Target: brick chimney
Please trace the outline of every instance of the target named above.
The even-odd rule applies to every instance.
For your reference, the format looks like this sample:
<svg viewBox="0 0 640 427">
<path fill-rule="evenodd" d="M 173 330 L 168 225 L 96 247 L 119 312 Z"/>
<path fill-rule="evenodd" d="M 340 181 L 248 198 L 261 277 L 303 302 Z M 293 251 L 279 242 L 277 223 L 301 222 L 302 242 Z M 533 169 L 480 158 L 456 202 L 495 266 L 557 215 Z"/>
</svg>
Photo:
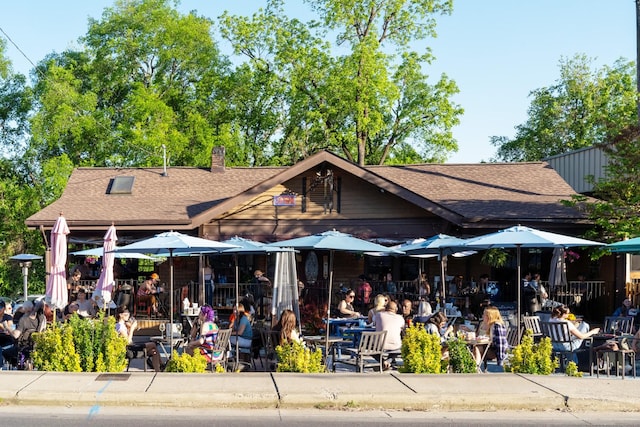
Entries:
<svg viewBox="0 0 640 427">
<path fill-rule="evenodd" d="M 225 172 L 225 146 L 212 147 L 211 166 L 211 172 Z"/>
</svg>

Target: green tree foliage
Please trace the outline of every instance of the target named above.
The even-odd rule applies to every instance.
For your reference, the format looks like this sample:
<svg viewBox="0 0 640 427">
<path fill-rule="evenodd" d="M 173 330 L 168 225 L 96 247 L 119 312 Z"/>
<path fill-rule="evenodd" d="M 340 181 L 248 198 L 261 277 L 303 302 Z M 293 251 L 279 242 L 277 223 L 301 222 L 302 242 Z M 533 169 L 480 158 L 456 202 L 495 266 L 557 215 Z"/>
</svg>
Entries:
<svg viewBox="0 0 640 427">
<path fill-rule="evenodd" d="M 39 162 L 66 154 L 74 166 L 145 166 L 162 164 L 163 148 L 165 148 L 171 165 L 205 166 L 210 163 L 211 147 L 230 140 L 218 138 L 218 134 L 230 131 L 222 125 L 228 120 L 225 110 L 228 66 L 211 37 L 211 21 L 193 14 L 182 15 L 172 8 L 170 0 L 117 0 L 112 8 L 105 9 L 101 20 L 90 19 L 88 32 L 81 40 L 86 48 L 81 52 L 69 51 L 46 58 L 38 67 L 40 72 L 36 87 L 41 106 L 34 117 L 33 140 L 33 154 Z"/>
<path fill-rule="evenodd" d="M 570 59 L 561 59 L 560 64 L 560 77 L 555 85 L 538 89 L 531 92 L 532 101 L 528 111 L 528 120 L 523 124 L 516 126 L 516 136 L 512 139 L 502 136 L 491 136 L 491 144 L 497 147 L 497 161 L 538 161 L 546 157 L 555 155 L 578 149 L 608 142 L 628 126 L 637 120 L 635 76 L 636 71 L 634 63 L 620 59 L 611 67 L 592 70 L 592 60 L 583 55 L 577 55 Z"/>
<path fill-rule="evenodd" d="M 240 107 L 267 98 L 279 106 L 283 114 L 273 116 L 272 126 L 280 119 L 280 139 L 271 141 L 272 154 L 283 162 L 293 162 L 319 149 L 330 148 L 361 164 L 381 164 L 393 158 L 397 146 L 403 159 L 406 155 L 405 144 L 410 143 L 422 160 L 444 160 L 446 153 L 458 149 L 450 131 L 463 111 L 448 99 L 458 91 L 456 85 L 444 75 L 435 85 L 429 84 L 428 77 L 421 69 L 433 59 L 428 50 L 424 53 L 411 51 L 409 43 L 436 36 L 434 15 L 451 13 L 453 2 L 445 0 L 361 1 L 339 0 L 312 0 L 306 1 L 321 19 L 307 23 L 284 16 L 282 0 L 269 0 L 268 5 L 249 18 L 224 14 L 221 19 L 222 34 L 232 45 L 236 54 L 244 55 L 252 72 L 281 86 L 278 98 L 263 90 L 252 94 L 250 100 L 240 96 L 232 101 Z M 336 45 L 332 46 L 325 40 L 333 34 L 336 38 Z"/>
</svg>

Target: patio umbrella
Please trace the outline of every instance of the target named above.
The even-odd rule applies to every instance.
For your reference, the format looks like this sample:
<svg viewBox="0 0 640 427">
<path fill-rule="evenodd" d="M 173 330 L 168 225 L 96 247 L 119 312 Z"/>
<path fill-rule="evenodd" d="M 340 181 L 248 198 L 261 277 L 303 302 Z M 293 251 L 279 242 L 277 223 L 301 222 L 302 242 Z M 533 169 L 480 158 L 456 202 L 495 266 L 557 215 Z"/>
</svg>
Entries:
<svg viewBox="0 0 640 427">
<path fill-rule="evenodd" d="M 520 302 L 521 296 L 521 248 L 558 248 L 589 246 L 600 246 L 605 244 L 589 240 L 553 233 L 542 231 L 527 227 L 518 225 L 479 237 L 469 239 L 463 243 L 463 248 L 476 249 L 505 248 L 516 248 L 517 258 L 517 323 L 518 337 L 520 337 L 521 306 Z"/>
<path fill-rule="evenodd" d="M 633 238 L 613 243 L 605 246 L 613 252 L 632 253 L 640 253 L 640 237 L 635 237 L 637 238 Z"/>
<path fill-rule="evenodd" d="M 298 280 L 295 255 L 294 251 L 277 252 L 273 284 L 272 306 L 271 310 L 272 318 L 281 314 L 283 310 L 288 309 L 292 310 L 295 314 L 298 321 L 298 325 L 301 325 L 299 310 Z"/>
<path fill-rule="evenodd" d="M 113 269 L 115 257 L 113 251 L 116 246 L 117 236 L 115 226 L 112 224 L 108 229 L 104 237 L 102 269 L 94 292 L 94 299 L 99 296 L 102 303 L 102 309 L 106 308 L 107 304 L 111 302 L 111 297 L 114 284 L 114 274 Z"/>
<path fill-rule="evenodd" d="M 239 270 L 238 255 L 242 254 L 246 255 L 255 254 L 266 254 L 276 252 L 288 252 L 295 253 L 289 248 L 283 248 L 275 246 L 269 246 L 264 243 L 236 236 L 221 242 L 235 246 L 231 248 L 224 250 L 223 253 L 228 254 L 233 254 L 235 266 L 235 305 L 237 309 L 240 297 L 239 290 Z M 279 276 L 277 266 L 276 267 L 276 273 L 272 283 L 274 296 L 275 297 L 277 291 L 280 287 L 281 280 Z M 236 355 L 235 360 L 239 364 L 239 347 L 236 330 L 236 347 L 235 351 Z M 299 310 L 295 310 L 298 321 L 300 321 L 299 314 Z M 293 259 L 293 267 L 295 272 L 295 256 Z M 297 290 L 297 279 L 296 281 L 296 292 Z M 272 298 L 272 304 L 275 299 L 276 298 Z"/>
<path fill-rule="evenodd" d="M 325 342 L 325 348 L 329 349 L 329 330 L 330 308 L 333 280 L 333 264 L 335 251 L 340 251 L 360 253 L 375 252 L 394 254 L 402 254 L 402 252 L 381 245 L 357 238 L 349 234 L 339 232 L 335 230 L 336 229 L 317 234 L 273 243 L 274 246 L 287 247 L 291 247 L 296 249 L 319 250 L 328 250 L 330 255 L 329 260 L 329 278 L 328 289 L 327 324 Z"/>
<path fill-rule="evenodd" d="M 459 248 L 466 240 L 443 234 L 438 234 L 418 242 L 401 245 L 399 249 L 409 256 L 422 256 L 429 255 L 438 256 L 440 263 L 440 272 L 442 292 L 442 303 L 441 307 L 443 312 L 445 310 L 446 294 L 446 256 L 460 254 L 460 256 L 472 255 L 476 251 L 471 251 L 461 252 Z"/>
<path fill-rule="evenodd" d="M 140 253 L 125 253 L 117 252 L 118 248 L 116 245 L 112 250 L 108 251 L 117 259 L 140 259 L 155 260 L 156 258 Z M 94 248 L 78 251 L 70 252 L 70 255 L 79 256 L 93 256 L 102 257 L 105 253 L 104 247 L 98 247 Z"/>
<path fill-rule="evenodd" d="M 46 300 L 55 308 L 62 309 L 68 304 L 68 297 L 66 275 L 67 247 L 67 236 L 70 232 L 65 219 L 61 212 L 51 231 L 51 265 L 49 275 L 46 284 Z"/>
<path fill-rule="evenodd" d="M 158 235 L 116 249 L 116 252 L 127 253 L 168 254 L 170 277 L 169 281 L 170 285 L 170 324 L 173 325 L 174 304 L 173 291 L 174 283 L 173 274 L 173 260 L 174 256 L 218 252 L 235 247 L 234 245 L 227 244 L 212 240 L 200 238 L 172 231 L 156 234 Z M 173 348 L 173 332 L 170 335 L 170 348 Z"/>
<path fill-rule="evenodd" d="M 553 248 L 554 250 L 550 266 L 549 281 L 548 279 L 550 290 L 565 286 L 567 284 L 566 271 L 565 256 L 565 252 L 564 248 L 560 247 Z"/>
</svg>

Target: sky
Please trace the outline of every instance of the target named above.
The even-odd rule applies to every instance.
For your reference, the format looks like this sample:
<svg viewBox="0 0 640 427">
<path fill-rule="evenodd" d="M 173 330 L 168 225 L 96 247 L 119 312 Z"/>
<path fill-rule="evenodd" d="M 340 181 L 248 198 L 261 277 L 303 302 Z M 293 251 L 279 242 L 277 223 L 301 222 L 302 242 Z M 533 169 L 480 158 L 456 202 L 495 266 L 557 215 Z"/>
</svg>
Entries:
<svg viewBox="0 0 640 427">
<path fill-rule="evenodd" d="M 430 46 L 436 59 L 426 70 L 434 84 L 443 72 L 456 82 L 461 92 L 452 99 L 466 111 L 453 131 L 460 150 L 449 157 L 448 163 L 475 163 L 489 160 L 495 156 L 495 148 L 490 143 L 490 136 L 515 136 L 515 126 L 526 122 L 531 90 L 554 85 L 559 78 L 559 60 L 583 53 L 594 60 L 593 67 L 611 66 L 619 58 L 636 61 L 636 21 L 634 0 L 454 0 L 453 14 L 437 17 L 437 37 L 415 47 Z M 50 53 L 78 47 L 77 39 L 86 33 L 88 18 L 100 19 L 104 8 L 114 5 L 112 0 L 23 0 L 19 2 L 3 0 L 0 16 L 0 37 L 12 39 L 7 44 L 7 53 L 15 71 L 28 75 L 34 64 Z M 178 10 L 185 12 L 195 10 L 199 14 L 215 20 L 225 9 L 234 14 L 250 15 L 266 4 L 266 0 L 182 0 Z M 301 0 L 285 0 L 288 14 L 305 20 L 312 16 Z M 225 44 L 220 44 L 225 53 Z"/>
</svg>

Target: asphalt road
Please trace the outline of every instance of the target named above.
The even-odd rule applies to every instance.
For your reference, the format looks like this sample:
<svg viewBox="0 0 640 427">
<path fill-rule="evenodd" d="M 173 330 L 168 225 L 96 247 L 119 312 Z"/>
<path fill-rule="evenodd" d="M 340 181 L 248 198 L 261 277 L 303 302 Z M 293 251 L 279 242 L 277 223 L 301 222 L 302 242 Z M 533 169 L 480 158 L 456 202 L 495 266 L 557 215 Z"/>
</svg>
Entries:
<svg viewBox="0 0 640 427">
<path fill-rule="evenodd" d="M 391 425 L 395 426 L 436 425 L 461 426 L 478 425 L 556 425 L 560 426 L 607 425 L 640 425 L 640 413 L 582 412 L 555 411 L 541 412 L 520 411 L 452 412 L 394 411 L 371 411 L 345 410 L 337 411 L 315 410 L 236 410 L 154 409 L 135 407 L 92 408 L 88 407 L 40 407 L 6 406 L 0 408 L 2 419 L 2 425 L 14 426 L 27 425 L 45 425 L 49 427 L 70 427 L 90 425 L 94 427 L 122 425 L 133 425 L 137 427 L 182 426 L 196 427 L 203 426 L 226 426 L 230 427 L 253 426 L 330 426 L 334 427 L 351 426 Z"/>
</svg>

